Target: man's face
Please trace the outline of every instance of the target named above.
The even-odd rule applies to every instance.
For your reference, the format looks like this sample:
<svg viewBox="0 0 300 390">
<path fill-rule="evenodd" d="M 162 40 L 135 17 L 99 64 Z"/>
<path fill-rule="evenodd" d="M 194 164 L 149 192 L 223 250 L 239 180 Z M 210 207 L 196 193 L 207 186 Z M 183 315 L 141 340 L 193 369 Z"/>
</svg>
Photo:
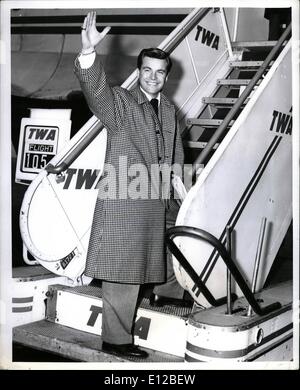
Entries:
<svg viewBox="0 0 300 390">
<path fill-rule="evenodd" d="M 162 89 L 167 79 L 167 62 L 166 60 L 147 57 L 144 57 L 141 67 L 139 71 L 139 83 L 143 90 L 150 94 L 151 98 L 156 98 L 158 94 Z"/>
</svg>

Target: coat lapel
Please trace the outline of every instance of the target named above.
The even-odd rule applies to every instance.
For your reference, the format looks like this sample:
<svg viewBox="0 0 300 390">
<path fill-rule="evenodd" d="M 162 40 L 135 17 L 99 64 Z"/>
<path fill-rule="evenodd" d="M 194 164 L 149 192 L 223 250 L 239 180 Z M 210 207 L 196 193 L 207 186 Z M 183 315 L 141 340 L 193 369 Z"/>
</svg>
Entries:
<svg viewBox="0 0 300 390">
<path fill-rule="evenodd" d="M 138 104 L 142 104 L 148 101 L 147 97 L 145 95 L 141 90 L 139 86 L 136 86 L 135 88 L 130 91 L 134 98 L 137 102 Z"/>
</svg>

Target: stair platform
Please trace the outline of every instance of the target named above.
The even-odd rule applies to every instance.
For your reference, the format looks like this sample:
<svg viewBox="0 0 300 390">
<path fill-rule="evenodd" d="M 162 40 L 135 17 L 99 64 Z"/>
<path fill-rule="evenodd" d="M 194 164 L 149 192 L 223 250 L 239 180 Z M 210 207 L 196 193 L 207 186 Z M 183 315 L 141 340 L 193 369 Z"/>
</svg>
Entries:
<svg viewBox="0 0 300 390">
<path fill-rule="evenodd" d="M 36 349 L 54 353 L 74 361 L 89 362 L 134 362 L 138 363 L 145 362 L 160 362 L 164 363 L 171 362 L 183 362 L 183 358 L 155 351 L 149 349 L 145 349 L 149 354 L 148 359 L 134 359 L 130 358 L 126 359 L 106 353 L 101 350 L 102 340 L 100 336 L 77 330 L 44 320 L 35 322 L 13 328 L 13 338 L 14 342 Z"/>
<path fill-rule="evenodd" d="M 149 302 L 149 298 L 145 297 L 140 297 L 133 331 L 135 344 L 148 349 L 157 351 L 182 358 L 184 357 L 186 342 L 187 320 L 192 311 L 192 307 L 186 307 L 167 305 L 160 307 L 152 307 Z M 71 287 L 57 284 L 50 286 L 47 295 L 47 305 L 45 319 L 49 322 L 101 337 L 102 319 L 102 291 L 100 287 L 92 286 L 83 286 Z"/>
</svg>

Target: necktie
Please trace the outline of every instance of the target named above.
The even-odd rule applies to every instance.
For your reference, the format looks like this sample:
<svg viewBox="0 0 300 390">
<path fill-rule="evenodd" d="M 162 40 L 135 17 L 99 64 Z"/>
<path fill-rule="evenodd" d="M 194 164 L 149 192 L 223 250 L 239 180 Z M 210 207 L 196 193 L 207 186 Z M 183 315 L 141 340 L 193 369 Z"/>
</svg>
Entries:
<svg viewBox="0 0 300 390">
<path fill-rule="evenodd" d="M 157 117 L 158 117 L 158 99 L 154 99 L 156 98 L 152 99 L 151 100 L 150 102 L 155 112 Z"/>
</svg>

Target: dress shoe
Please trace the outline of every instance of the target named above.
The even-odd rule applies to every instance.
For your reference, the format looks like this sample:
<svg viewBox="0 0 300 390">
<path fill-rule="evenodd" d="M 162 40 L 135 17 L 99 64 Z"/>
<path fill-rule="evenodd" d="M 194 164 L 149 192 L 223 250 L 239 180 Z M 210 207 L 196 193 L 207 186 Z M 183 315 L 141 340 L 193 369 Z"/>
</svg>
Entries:
<svg viewBox="0 0 300 390">
<path fill-rule="evenodd" d="M 149 299 L 150 306 L 155 307 L 162 307 L 166 305 L 187 308 L 192 308 L 194 302 L 190 301 L 173 298 L 166 297 L 155 295 L 157 294 L 152 293 Z"/>
<path fill-rule="evenodd" d="M 102 344 L 102 351 L 112 354 L 124 357 L 140 358 L 144 359 L 148 357 L 148 353 L 146 351 L 139 349 L 139 347 L 135 345 L 131 344 L 113 344 L 103 341 Z"/>
</svg>

